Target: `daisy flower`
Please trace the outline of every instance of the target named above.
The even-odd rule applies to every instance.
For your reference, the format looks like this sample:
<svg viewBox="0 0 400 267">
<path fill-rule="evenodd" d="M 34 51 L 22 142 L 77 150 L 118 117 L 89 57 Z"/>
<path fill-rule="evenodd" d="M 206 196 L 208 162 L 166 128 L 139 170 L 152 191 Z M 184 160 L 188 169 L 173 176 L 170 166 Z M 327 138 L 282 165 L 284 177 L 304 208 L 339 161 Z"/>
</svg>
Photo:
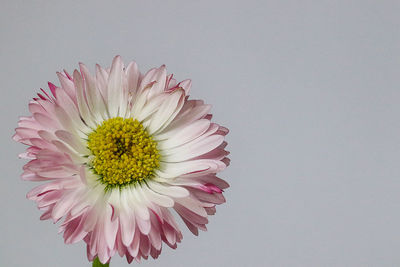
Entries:
<svg viewBox="0 0 400 267">
<path fill-rule="evenodd" d="M 211 121 L 210 106 L 200 100 L 188 100 L 191 81 L 187 80 L 178 83 L 171 74 L 167 74 L 165 66 L 151 69 L 145 75 L 141 74 L 136 63 L 132 62 L 125 67 L 118 55 L 113 61 L 110 69 L 104 69 L 98 65 L 94 76 L 83 63 L 71 75 L 65 71 L 58 74 L 60 86 L 49 83 L 49 92 L 43 91 L 29 103 L 30 116 L 20 118 L 13 139 L 28 146 L 27 150 L 19 156 L 30 160 L 23 168 L 22 179 L 42 183 L 27 194 L 27 198 L 35 201 L 42 212 L 40 219 L 45 220 L 50 219 L 55 223 L 63 219 L 59 231 L 68 245 L 83 240 L 87 245 L 87 254 L 89 261 L 99 261 L 105 265 L 117 252 L 120 256 L 126 256 L 128 262 L 150 257 L 157 258 L 161 252 L 163 242 L 174 250 L 182 239 L 182 234 L 175 219 L 179 216 L 193 234 L 198 235 L 198 229 L 205 230 L 209 215 L 216 214 L 215 206 L 225 202 L 222 191 L 230 185 L 215 175 L 230 165 L 224 139 L 228 129 Z"/>
</svg>

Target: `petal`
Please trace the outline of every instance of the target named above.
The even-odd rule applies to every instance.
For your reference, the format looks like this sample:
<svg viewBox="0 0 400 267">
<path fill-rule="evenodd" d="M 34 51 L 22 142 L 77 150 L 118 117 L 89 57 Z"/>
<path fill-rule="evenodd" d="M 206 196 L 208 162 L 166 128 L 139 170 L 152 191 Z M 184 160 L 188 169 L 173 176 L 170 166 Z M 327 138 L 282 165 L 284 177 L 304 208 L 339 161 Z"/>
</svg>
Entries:
<svg viewBox="0 0 400 267">
<path fill-rule="evenodd" d="M 184 95 L 183 90 L 177 90 L 172 93 L 161 105 L 158 109 L 157 112 L 154 113 L 149 122 L 148 129 L 149 133 L 152 134 L 158 130 L 169 120 L 172 115 L 177 113 L 182 106 L 178 105 Z"/>
<path fill-rule="evenodd" d="M 76 93 L 73 81 L 67 77 L 63 74 L 59 72 L 57 72 L 57 75 L 59 79 L 61 86 L 62 90 L 68 95 L 73 102 L 76 102 Z"/>
<path fill-rule="evenodd" d="M 172 122 L 164 129 L 159 133 L 157 134 L 158 136 L 158 140 L 168 139 L 169 138 L 174 135 L 188 125 L 204 117 L 209 111 L 211 107 L 210 105 L 203 105 L 195 106 L 186 110 L 184 110 L 185 106 L 188 102 L 185 103 L 185 104 Z"/>
<path fill-rule="evenodd" d="M 127 87 L 130 94 L 132 98 L 135 98 L 136 97 L 139 84 L 140 77 L 140 73 L 137 65 L 136 62 L 130 62 L 127 67 L 126 69 L 127 83 Z"/>
<path fill-rule="evenodd" d="M 144 90 L 149 84 L 152 84 L 152 88 L 148 96 L 148 98 L 150 98 L 163 92 L 165 87 L 166 79 L 166 70 L 165 65 L 162 65 L 161 67 L 157 69 L 155 68 L 148 71 L 144 76 L 141 82 L 139 89 L 140 92 Z"/>
<path fill-rule="evenodd" d="M 224 141 L 224 137 L 220 135 L 212 135 L 197 141 L 193 141 L 186 144 L 163 152 L 169 155 L 162 155 L 162 161 L 169 162 L 178 162 L 188 160 L 200 155 L 204 154 L 212 150 L 220 145 Z"/>
<path fill-rule="evenodd" d="M 123 90 L 127 88 L 123 88 L 123 64 L 120 56 L 116 56 L 113 61 L 107 86 L 107 104 L 109 113 L 111 117 L 116 117 L 121 115 L 120 110 L 123 102 Z"/>
<path fill-rule="evenodd" d="M 207 129 L 208 129 L 210 125 L 210 121 L 205 119 L 201 119 L 185 127 L 170 138 L 158 142 L 158 146 L 162 150 L 169 149 L 186 143 L 195 139 L 205 133 Z M 154 135 L 154 139 L 157 140 L 158 135 Z"/>
<path fill-rule="evenodd" d="M 190 194 L 189 193 L 185 188 L 177 186 L 163 185 L 157 182 L 150 181 L 148 182 L 149 188 L 158 193 L 163 195 L 170 196 L 176 198 L 183 198 L 188 196 Z"/>
<path fill-rule="evenodd" d="M 79 70 L 75 70 L 73 74 L 75 87 L 76 88 L 77 96 L 77 101 L 80 115 L 86 124 L 90 127 L 94 128 L 96 127 L 89 110 L 85 97 L 85 87 L 81 74 L 77 71 Z"/>
<path fill-rule="evenodd" d="M 82 139 L 75 135 L 67 131 L 61 130 L 57 130 L 55 133 L 55 134 L 59 139 L 63 141 L 76 151 L 79 153 L 86 155 L 87 155 L 90 153 L 88 149 L 86 148 L 85 144 Z"/>
<path fill-rule="evenodd" d="M 80 69 L 82 74 L 84 78 L 86 91 L 87 100 L 89 108 L 95 119 L 97 124 L 100 124 L 102 120 L 106 119 L 107 117 L 107 111 L 104 100 L 99 90 L 97 89 L 95 80 L 91 75 L 89 71 L 85 65 L 81 63 L 80 65 Z"/>
<path fill-rule="evenodd" d="M 108 99 L 107 88 L 108 79 L 109 75 L 106 70 L 103 69 L 100 65 L 96 64 L 96 86 L 100 92 L 103 97 L 104 101 Z M 107 104 L 106 107 L 107 109 Z"/>
</svg>

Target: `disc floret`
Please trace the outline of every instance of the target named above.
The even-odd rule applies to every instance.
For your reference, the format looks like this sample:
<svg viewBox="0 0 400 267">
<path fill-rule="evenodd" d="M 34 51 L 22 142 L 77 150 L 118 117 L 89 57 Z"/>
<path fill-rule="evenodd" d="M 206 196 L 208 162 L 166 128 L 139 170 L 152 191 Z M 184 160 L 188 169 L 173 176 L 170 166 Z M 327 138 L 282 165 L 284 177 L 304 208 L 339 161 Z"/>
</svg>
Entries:
<svg viewBox="0 0 400 267">
<path fill-rule="evenodd" d="M 99 175 L 101 181 L 109 187 L 122 186 L 143 181 L 152 177 L 155 169 L 159 167 L 159 160 L 160 156 L 157 148 L 157 144 L 148 133 L 140 122 L 131 118 L 125 118 L 117 117 L 106 120 L 91 133 L 89 134 L 87 144 L 94 157 L 90 164 L 95 174 Z"/>
</svg>

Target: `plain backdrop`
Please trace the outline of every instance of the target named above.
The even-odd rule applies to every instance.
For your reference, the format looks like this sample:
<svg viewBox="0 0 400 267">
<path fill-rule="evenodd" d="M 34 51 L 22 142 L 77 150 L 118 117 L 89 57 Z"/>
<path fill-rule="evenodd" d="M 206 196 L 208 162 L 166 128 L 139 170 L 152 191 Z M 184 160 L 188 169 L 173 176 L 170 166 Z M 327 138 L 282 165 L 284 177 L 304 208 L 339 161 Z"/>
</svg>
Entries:
<svg viewBox="0 0 400 267">
<path fill-rule="evenodd" d="M 2 0 L 0 8 L 1 169 L 0 188 L 0 266 L 31 266 L 36 267 L 89 266 L 84 243 L 65 245 L 56 225 L 39 220 L 40 214 L 33 202 L 26 200 L 25 195 L 35 184 L 19 179 L 24 161 L 16 157 L 25 147 L 10 140 L 19 115 L 28 115 L 27 103 L 49 80 L 59 85 L 55 72 L 65 68 L 71 72 L 83 61 L 93 72 L 95 63 L 108 67 L 115 55 L 120 54 L 124 61 L 136 60 L 142 71 L 165 63 L 170 73 L 180 80 L 191 78 L 193 82 L 191 97 L 204 100 L 213 105 L 214 120 L 228 127 L 231 131 L 227 138 L 233 164 L 220 175 L 232 185 L 226 192 L 227 203 L 218 207 L 216 215 L 210 218 L 209 230 L 196 237 L 183 227 L 184 239 L 175 251 L 164 245 L 160 259 L 144 261 L 140 266 L 360 266 L 400 266 L 400 260 L 400 74 L 400 1 L 326 1 L 248 1 L 40 1 Z M 126 260 L 115 255 L 111 266 L 127 266 Z"/>
</svg>

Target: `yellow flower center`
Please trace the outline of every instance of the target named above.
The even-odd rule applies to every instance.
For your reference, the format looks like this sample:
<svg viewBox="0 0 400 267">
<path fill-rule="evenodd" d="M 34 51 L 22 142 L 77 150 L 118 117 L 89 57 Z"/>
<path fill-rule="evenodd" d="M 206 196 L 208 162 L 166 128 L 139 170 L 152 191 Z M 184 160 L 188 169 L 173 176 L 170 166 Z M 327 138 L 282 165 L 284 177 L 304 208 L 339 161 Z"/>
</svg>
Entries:
<svg viewBox="0 0 400 267">
<path fill-rule="evenodd" d="M 153 172 L 159 165 L 159 160 L 160 156 L 157 148 L 157 144 L 147 132 L 140 122 L 131 118 L 126 119 L 119 117 L 106 120 L 93 131 L 88 137 L 88 147 L 94 155 L 94 159 L 91 163 L 94 173 L 101 177 L 101 181 L 109 187 L 122 186 L 144 180 L 153 176 Z"/>
</svg>

